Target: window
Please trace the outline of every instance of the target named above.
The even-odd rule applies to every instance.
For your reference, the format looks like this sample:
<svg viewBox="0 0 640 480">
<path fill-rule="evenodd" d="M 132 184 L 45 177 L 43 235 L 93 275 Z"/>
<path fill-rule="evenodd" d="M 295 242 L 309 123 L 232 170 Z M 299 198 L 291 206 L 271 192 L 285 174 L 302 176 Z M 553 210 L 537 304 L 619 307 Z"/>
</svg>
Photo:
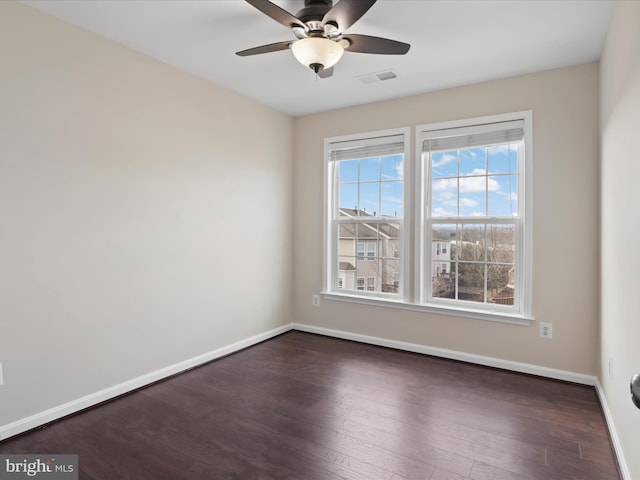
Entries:
<svg viewBox="0 0 640 480">
<path fill-rule="evenodd" d="M 357 255 L 358 259 L 362 260 L 365 258 L 372 259 L 376 257 L 376 242 L 357 242 Z"/>
<path fill-rule="evenodd" d="M 451 308 L 460 308 L 521 314 L 526 311 L 523 290 L 529 282 L 524 274 L 525 244 L 525 199 L 521 194 L 525 189 L 525 119 L 518 117 L 491 122 L 421 126 L 417 135 L 421 152 L 422 190 L 426 201 L 422 211 L 421 237 L 425 244 L 437 244 L 434 256 L 434 248 L 422 249 L 423 272 L 432 272 L 421 279 L 420 302 Z M 442 260 L 447 260 L 448 264 L 443 268 Z"/>
<path fill-rule="evenodd" d="M 376 277 L 367 277 L 367 291 L 374 291 L 376 290 L 375 285 L 376 287 Z"/>
<path fill-rule="evenodd" d="M 326 290 L 330 292 L 340 288 L 340 280 L 349 272 L 357 282 L 343 281 L 341 293 L 352 291 L 360 295 L 379 297 L 399 297 L 401 293 L 405 269 L 403 265 L 406 238 L 404 233 L 405 195 L 405 157 L 408 150 L 408 131 L 404 129 L 373 133 L 365 136 L 351 136 L 326 140 L 327 158 L 327 215 L 328 219 L 326 241 Z"/>
<path fill-rule="evenodd" d="M 531 111 L 419 126 L 415 130 L 416 154 L 412 161 L 408 148 L 408 129 L 401 129 L 325 140 L 326 154 L 325 294 L 344 300 L 358 301 L 446 314 L 526 324 L 531 321 L 531 122 Z M 409 243 L 408 232 L 416 236 Z"/>
</svg>

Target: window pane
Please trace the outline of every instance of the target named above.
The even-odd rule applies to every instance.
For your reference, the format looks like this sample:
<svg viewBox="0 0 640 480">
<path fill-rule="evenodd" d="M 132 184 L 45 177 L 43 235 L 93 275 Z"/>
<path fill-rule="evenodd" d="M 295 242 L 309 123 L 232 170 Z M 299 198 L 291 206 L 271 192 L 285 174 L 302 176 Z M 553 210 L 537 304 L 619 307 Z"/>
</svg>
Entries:
<svg viewBox="0 0 640 480">
<path fill-rule="evenodd" d="M 472 149 L 460 150 L 459 154 L 460 156 L 460 176 L 475 175 L 484 175 L 486 171 L 485 148 L 474 148 Z"/>
<path fill-rule="evenodd" d="M 380 275 L 382 284 L 381 285 L 381 291 L 387 293 L 398 293 L 400 285 L 399 283 L 400 275 L 400 264 L 398 259 L 391 258 L 385 258 L 380 260 Z"/>
<path fill-rule="evenodd" d="M 400 225 L 396 223 L 388 223 L 390 224 L 381 223 L 378 227 L 380 232 L 379 237 L 379 256 L 386 258 L 396 259 L 400 258 L 400 240 L 399 236 L 400 232 Z"/>
<path fill-rule="evenodd" d="M 339 170 L 339 182 L 358 182 L 358 160 L 349 160 L 347 161 L 341 161 L 337 163 Z"/>
<path fill-rule="evenodd" d="M 438 263 L 432 269 L 432 296 L 438 298 L 455 299 L 455 289 L 456 285 L 455 268 L 456 264 L 452 263 L 448 264 L 447 273 L 442 273 L 442 267 L 437 267 Z"/>
<path fill-rule="evenodd" d="M 365 212 L 369 215 L 377 215 L 380 211 L 380 202 L 379 204 L 380 196 L 379 187 L 380 183 L 374 182 L 376 183 L 360 183 L 360 200 L 359 205 L 361 212 L 360 211 L 361 216 Z"/>
<path fill-rule="evenodd" d="M 487 296 L 489 302 L 504 305 L 514 305 L 514 277 L 515 269 L 513 266 L 499 265 L 489 265 L 487 271 Z"/>
<path fill-rule="evenodd" d="M 376 181 L 380 180 L 380 160 L 377 156 L 376 158 L 372 158 L 364 159 L 360 160 L 360 172 L 359 179 L 362 183 L 362 181 Z"/>
<path fill-rule="evenodd" d="M 464 216 L 486 216 L 486 196 L 485 192 L 469 193 L 464 194 L 461 192 L 459 203 L 460 201 L 459 210 L 459 215 Z M 485 177 L 480 177 L 484 181 Z M 465 180 L 470 180 L 470 178 L 466 178 Z M 461 180 L 461 184 L 463 183 L 463 178 Z"/>
<path fill-rule="evenodd" d="M 515 262 L 515 225 L 489 225 L 487 228 L 487 252 L 488 262 L 512 264 Z"/>
<path fill-rule="evenodd" d="M 493 176 L 489 177 L 488 216 L 517 216 L 518 212 L 517 175 L 502 175 L 498 176 Z"/>
<path fill-rule="evenodd" d="M 433 261 L 432 264 L 432 277 L 435 278 L 445 277 L 449 277 L 452 271 L 452 266 L 453 264 L 449 262 Z"/>
<path fill-rule="evenodd" d="M 405 139 L 405 134 L 395 131 L 391 134 L 376 138 L 365 138 L 354 143 L 352 139 L 347 140 L 343 150 L 332 150 L 340 141 L 332 142 L 326 153 L 332 167 L 327 170 L 330 175 L 325 179 L 331 216 L 326 226 L 330 235 L 327 239 L 327 245 L 337 245 L 336 252 L 330 251 L 334 257 L 328 259 L 327 270 L 333 272 L 331 279 L 324 278 L 328 288 L 343 292 L 347 289 L 356 294 L 399 293 L 401 257 L 400 248 L 401 243 L 401 222 L 390 223 L 397 217 L 402 218 L 404 211 L 405 190 L 403 181 L 405 167 L 400 138 Z M 359 147 L 356 151 L 352 148 L 356 143 Z"/>
<path fill-rule="evenodd" d="M 463 300 L 477 302 L 484 302 L 484 264 L 464 263 L 458 263 L 458 299 Z"/>
<path fill-rule="evenodd" d="M 447 177 L 454 177 L 458 175 L 457 151 L 452 151 L 448 152 L 441 152 L 433 153 L 431 157 L 431 170 L 432 178 Z"/>
<path fill-rule="evenodd" d="M 465 177 L 460 178 L 459 183 L 460 194 L 475 194 L 479 193 L 483 195 L 486 194 L 487 188 L 495 188 L 495 185 L 487 186 L 487 178 L 482 171 L 481 175 Z"/>
<path fill-rule="evenodd" d="M 385 182 L 381 184 L 382 193 L 381 198 L 381 206 L 380 215 L 384 216 L 403 217 L 403 183 L 399 181 L 394 181 L 392 182 Z"/>
<path fill-rule="evenodd" d="M 374 277 L 377 278 L 378 276 L 379 263 L 377 259 L 367 259 L 366 256 L 364 260 L 359 258 L 356 261 L 357 277 L 362 278 Z"/>
<path fill-rule="evenodd" d="M 338 246 L 340 255 L 346 255 L 355 256 L 356 252 L 355 240 L 357 235 L 357 225 L 354 224 L 344 223 L 339 225 L 339 242 Z"/>
<path fill-rule="evenodd" d="M 434 217 L 451 217 L 457 215 L 458 195 L 458 178 L 447 178 L 445 179 L 435 179 L 432 181 L 431 198 L 431 215 Z"/>
<path fill-rule="evenodd" d="M 378 234 L 378 227 L 376 223 L 361 223 L 363 224 L 358 224 L 356 230 L 357 234 L 358 248 L 362 248 L 363 255 L 366 250 L 366 244 L 369 242 L 377 242 Z"/>
<path fill-rule="evenodd" d="M 491 174 L 500 173 L 517 173 L 518 144 L 503 144 L 505 145 L 500 145 L 488 147 L 487 151 L 488 159 L 488 169 Z"/>
<path fill-rule="evenodd" d="M 355 258 L 352 256 L 339 256 L 338 259 L 338 283 L 337 281 L 338 287 L 342 282 L 342 289 L 353 290 L 356 288 L 356 279 Z"/>
<path fill-rule="evenodd" d="M 394 155 L 392 156 L 388 156 L 382 157 L 381 164 L 381 179 L 386 180 L 403 179 L 403 155 Z"/>
<path fill-rule="evenodd" d="M 463 261 L 476 261 L 483 262 L 485 259 L 485 225 L 460 225 L 459 236 L 460 239 L 458 247 L 458 251 L 459 259 Z"/>
<path fill-rule="evenodd" d="M 432 260 L 437 262 L 450 261 L 455 255 L 455 246 L 457 237 L 456 226 L 457 225 L 435 224 L 432 227 L 431 237 L 432 241 Z"/>
<path fill-rule="evenodd" d="M 358 184 L 340 184 L 339 189 L 339 197 L 338 201 L 339 209 L 343 211 L 339 214 L 342 216 L 355 216 L 358 209 Z"/>
</svg>

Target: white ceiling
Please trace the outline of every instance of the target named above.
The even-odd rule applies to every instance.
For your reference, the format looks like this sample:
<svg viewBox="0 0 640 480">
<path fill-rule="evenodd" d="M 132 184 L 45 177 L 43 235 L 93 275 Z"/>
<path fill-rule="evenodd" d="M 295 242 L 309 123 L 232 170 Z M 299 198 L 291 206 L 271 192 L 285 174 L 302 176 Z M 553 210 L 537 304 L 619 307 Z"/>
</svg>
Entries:
<svg viewBox="0 0 640 480">
<path fill-rule="evenodd" d="M 251 98 L 285 113 L 296 116 L 527 73 L 596 61 L 600 57 L 612 8 L 611 0 L 379 0 L 348 32 L 385 37 L 411 44 L 411 50 L 404 56 L 370 55 L 347 52 L 336 66 L 334 76 L 327 79 L 316 79 L 315 74 L 298 63 L 289 50 L 248 57 L 237 57 L 234 52 L 247 48 L 295 38 L 289 30 L 241 0 L 22 0 L 26 4 L 104 36 L 140 52 Z M 391 69 L 398 78 L 365 85 L 355 77 Z M 276 4 L 294 14 L 303 7 L 303 0 L 275 0 Z"/>
</svg>

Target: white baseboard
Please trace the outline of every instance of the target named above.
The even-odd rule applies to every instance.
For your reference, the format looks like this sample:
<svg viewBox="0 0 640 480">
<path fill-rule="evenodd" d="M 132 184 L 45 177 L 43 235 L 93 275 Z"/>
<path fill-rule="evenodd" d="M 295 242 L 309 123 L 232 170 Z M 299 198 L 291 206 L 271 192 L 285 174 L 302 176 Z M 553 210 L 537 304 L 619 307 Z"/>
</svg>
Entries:
<svg viewBox="0 0 640 480">
<path fill-rule="evenodd" d="M 169 366 L 80 398 L 8 424 L 0 426 L 0 441 L 54 421 L 87 408 L 179 373 L 251 346 L 291 330 L 292 326 L 289 324 L 215 350 Z"/>
<path fill-rule="evenodd" d="M 610 409 L 602 386 L 598 379 L 595 386 L 602 408 L 606 423 L 607 424 L 613 446 L 615 452 L 622 477 L 622 480 L 632 480 L 624 455 L 621 443 L 618 436 Z"/>
<path fill-rule="evenodd" d="M 407 351 L 467 362 L 492 367 L 566 381 L 592 386 L 596 386 L 597 378 L 594 376 L 518 362 L 444 349 L 377 337 L 295 323 L 291 327 L 296 330 L 349 340 Z"/>
</svg>

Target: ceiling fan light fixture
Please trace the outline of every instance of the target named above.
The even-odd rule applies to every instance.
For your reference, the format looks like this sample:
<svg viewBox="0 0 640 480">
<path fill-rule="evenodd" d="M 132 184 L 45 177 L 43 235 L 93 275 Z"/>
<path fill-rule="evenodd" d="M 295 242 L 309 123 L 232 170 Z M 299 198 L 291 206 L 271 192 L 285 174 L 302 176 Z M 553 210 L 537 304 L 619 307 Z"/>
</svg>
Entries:
<svg viewBox="0 0 640 480">
<path fill-rule="evenodd" d="M 317 73 L 320 70 L 329 68 L 335 65 L 340 59 L 344 52 L 344 47 L 339 43 L 323 37 L 309 37 L 294 42 L 291 48 L 296 59 L 306 67 L 310 68 Z"/>
</svg>

